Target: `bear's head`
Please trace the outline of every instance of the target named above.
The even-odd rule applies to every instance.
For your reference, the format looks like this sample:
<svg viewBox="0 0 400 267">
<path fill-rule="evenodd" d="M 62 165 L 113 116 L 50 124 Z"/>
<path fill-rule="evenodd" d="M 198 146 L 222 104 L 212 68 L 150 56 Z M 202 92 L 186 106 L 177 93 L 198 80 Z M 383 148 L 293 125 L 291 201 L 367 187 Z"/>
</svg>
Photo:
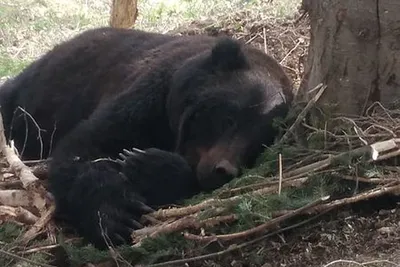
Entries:
<svg viewBox="0 0 400 267">
<path fill-rule="evenodd" d="M 278 63 L 264 53 L 252 47 L 243 45 L 229 38 L 217 39 L 213 47 L 207 51 L 189 59 L 175 72 L 172 83 L 172 88 L 168 97 L 167 107 L 171 128 L 176 136 L 176 151 L 185 157 L 190 164 L 195 170 L 200 184 L 204 190 L 212 190 L 224 184 L 240 174 L 242 167 L 251 167 L 257 157 L 262 151 L 264 145 L 271 145 L 277 133 L 273 127 L 273 118 L 280 116 L 285 116 L 292 98 L 291 83 Z"/>
</svg>

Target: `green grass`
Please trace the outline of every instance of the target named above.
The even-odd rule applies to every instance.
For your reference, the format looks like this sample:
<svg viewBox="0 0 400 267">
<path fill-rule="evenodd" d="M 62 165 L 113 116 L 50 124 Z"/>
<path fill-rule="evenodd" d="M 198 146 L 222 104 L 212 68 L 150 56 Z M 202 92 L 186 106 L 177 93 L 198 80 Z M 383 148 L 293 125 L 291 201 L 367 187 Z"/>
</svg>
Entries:
<svg viewBox="0 0 400 267">
<path fill-rule="evenodd" d="M 6 77 L 11 76 L 21 71 L 21 70 L 30 62 L 25 60 L 19 59 L 14 59 L 9 57 L 9 55 L 0 54 L 0 78 L 2 77 Z"/>
<path fill-rule="evenodd" d="M 139 1 L 139 8 L 141 12 L 137 22 L 137 27 L 145 29 L 163 32 L 173 29 L 176 25 L 188 23 L 194 20 L 200 20 L 216 18 L 222 15 L 232 15 L 236 12 L 240 11 L 255 12 L 263 13 L 263 16 L 278 18 L 289 16 L 295 12 L 300 2 L 299 0 L 286 0 L 274 1 L 266 6 L 265 1 L 255 0 L 233 0 L 229 1 L 223 0 L 205 0 L 201 1 L 197 0 L 153 0 L 151 1 Z"/>
<path fill-rule="evenodd" d="M 111 0 L 0 0 L 0 78 L 15 75 L 27 64 L 47 51 L 57 44 L 87 29 L 102 26 L 108 25 Z M 139 14 L 135 27 L 141 29 L 159 32 L 165 32 L 173 29 L 180 25 L 184 25 L 196 20 L 216 19 L 222 15 L 229 16 L 239 11 L 243 11 L 256 13 L 263 17 L 279 18 L 290 16 L 294 13 L 299 5 L 300 0 L 288 0 L 274 1 L 270 4 L 264 4 L 259 0 L 139 0 Z"/>
</svg>

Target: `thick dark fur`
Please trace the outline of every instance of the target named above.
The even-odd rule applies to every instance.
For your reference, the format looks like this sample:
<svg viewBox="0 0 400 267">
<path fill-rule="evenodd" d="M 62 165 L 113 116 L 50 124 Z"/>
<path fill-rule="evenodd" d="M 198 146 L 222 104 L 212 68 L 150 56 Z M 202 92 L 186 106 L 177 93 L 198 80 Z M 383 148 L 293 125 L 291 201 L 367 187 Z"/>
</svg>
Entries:
<svg viewBox="0 0 400 267">
<path fill-rule="evenodd" d="M 251 165 L 262 150 L 262 146 L 271 144 L 277 132 L 272 127 L 273 117 L 285 116 L 292 97 L 290 82 L 277 62 L 260 51 L 227 38 L 215 38 L 203 36 L 179 37 L 132 30 L 103 28 L 88 31 L 58 46 L 25 69 L 21 74 L 0 87 L 0 102 L 7 138 L 13 140 L 25 160 L 50 156 L 49 188 L 56 200 L 57 212 L 76 228 L 81 235 L 101 249 L 105 247 L 102 230 L 114 245 L 129 241 L 131 231 L 141 226 L 138 222 L 142 214 L 150 211 L 149 207 L 172 203 L 201 191 L 215 189 L 240 174 L 240 167 Z M 39 139 L 37 125 L 41 129 Z"/>
</svg>

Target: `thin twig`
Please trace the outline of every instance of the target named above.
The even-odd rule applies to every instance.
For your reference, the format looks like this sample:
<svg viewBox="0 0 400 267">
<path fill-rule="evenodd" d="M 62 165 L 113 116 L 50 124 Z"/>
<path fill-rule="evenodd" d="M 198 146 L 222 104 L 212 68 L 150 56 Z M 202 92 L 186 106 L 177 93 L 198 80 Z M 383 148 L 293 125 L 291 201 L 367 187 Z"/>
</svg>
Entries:
<svg viewBox="0 0 400 267">
<path fill-rule="evenodd" d="M 286 132 L 282 137 L 280 141 L 280 143 L 284 143 L 289 137 L 290 134 L 293 134 L 294 129 L 298 127 L 298 126 L 306 116 L 311 108 L 313 107 L 322 95 L 327 87 L 327 86 L 322 84 L 317 85 L 312 91 L 317 90 L 319 90 L 317 94 L 311 99 L 303 110 L 302 110 L 293 124 Z"/>
<path fill-rule="evenodd" d="M 282 156 L 280 152 L 279 155 L 279 185 L 278 194 L 281 195 L 282 183 L 283 176 L 282 173 Z"/>
<path fill-rule="evenodd" d="M 266 38 L 267 40 L 266 34 L 266 30 L 264 26 L 263 28 L 263 33 L 264 47 L 264 51 L 267 55 L 268 53 L 267 42 Z"/>
<path fill-rule="evenodd" d="M 284 57 L 280 62 L 281 65 L 289 56 L 291 54 L 297 49 L 300 44 L 304 43 L 304 40 L 300 39 L 299 39 L 297 43 L 295 45 Z"/>
<path fill-rule="evenodd" d="M 43 155 L 44 149 L 43 140 L 41 135 L 41 131 L 42 133 L 43 129 L 41 129 L 39 125 L 30 113 L 25 110 L 25 109 L 20 106 L 18 106 L 18 110 L 19 108 L 23 113 L 29 117 L 34 124 L 37 129 L 38 133 L 38 138 L 40 145 L 40 159 L 43 159 Z M 28 125 L 25 126 L 28 128 Z"/>
</svg>

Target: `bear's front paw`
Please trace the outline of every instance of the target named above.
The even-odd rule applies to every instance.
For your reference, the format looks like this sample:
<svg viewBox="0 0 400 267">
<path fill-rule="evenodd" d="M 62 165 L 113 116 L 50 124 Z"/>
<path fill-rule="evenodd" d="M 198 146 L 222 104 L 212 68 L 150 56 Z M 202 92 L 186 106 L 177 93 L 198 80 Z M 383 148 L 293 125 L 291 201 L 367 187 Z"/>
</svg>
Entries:
<svg viewBox="0 0 400 267">
<path fill-rule="evenodd" d="M 185 159 L 178 154 L 154 148 L 150 148 L 145 150 L 134 149 L 130 150 L 124 150 L 117 161 L 122 167 L 122 174 L 129 180 L 136 192 L 145 198 L 149 205 L 161 205 L 172 204 L 178 200 L 188 197 L 198 192 L 198 184 L 194 173 Z"/>
<path fill-rule="evenodd" d="M 98 248 L 103 249 L 109 246 L 113 247 L 124 244 L 129 244 L 132 242 L 131 237 L 132 232 L 136 229 L 142 228 L 143 226 L 140 222 L 141 215 L 155 211 L 142 202 L 141 198 L 134 194 L 129 193 L 125 191 L 120 196 L 116 195 L 111 199 L 103 200 L 97 209 L 90 209 L 84 218 L 81 222 L 81 225 L 84 226 L 83 235 L 93 244 Z"/>
</svg>

